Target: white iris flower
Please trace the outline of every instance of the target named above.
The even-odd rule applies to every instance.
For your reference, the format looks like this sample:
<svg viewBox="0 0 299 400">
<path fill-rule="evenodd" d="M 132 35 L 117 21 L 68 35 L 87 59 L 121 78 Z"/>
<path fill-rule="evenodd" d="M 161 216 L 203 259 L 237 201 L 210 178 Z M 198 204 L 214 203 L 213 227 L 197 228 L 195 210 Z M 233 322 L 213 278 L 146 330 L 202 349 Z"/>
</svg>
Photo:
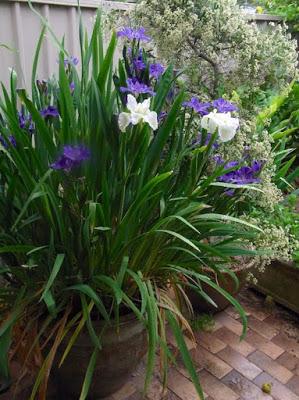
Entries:
<svg viewBox="0 0 299 400">
<path fill-rule="evenodd" d="M 138 103 L 133 95 L 129 94 L 128 96 L 127 107 L 130 112 L 124 112 L 120 113 L 118 121 L 121 132 L 125 132 L 127 127 L 131 124 L 136 125 L 142 122 L 148 123 L 150 127 L 155 131 L 158 127 L 158 120 L 157 113 L 150 110 L 150 100 L 149 98 L 145 100 L 141 103 Z"/>
<path fill-rule="evenodd" d="M 202 117 L 201 123 L 201 127 L 207 131 L 212 134 L 218 129 L 219 138 L 221 142 L 226 142 L 232 140 L 236 134 L 239 127 L 239 119 L 231 117 L 231 112 L 225 113 L 219 113 L 216 111 L 214 111 Z"/>
</svg>

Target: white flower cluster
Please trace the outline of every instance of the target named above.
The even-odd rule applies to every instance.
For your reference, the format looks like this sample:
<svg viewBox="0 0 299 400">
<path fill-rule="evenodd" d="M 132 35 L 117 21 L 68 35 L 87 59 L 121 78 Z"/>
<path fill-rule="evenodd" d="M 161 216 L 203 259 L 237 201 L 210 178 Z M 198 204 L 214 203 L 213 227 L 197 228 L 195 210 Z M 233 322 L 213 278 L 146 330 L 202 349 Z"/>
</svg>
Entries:
<svg viewBox="0 0 299 400">
<path fill-rule="evenodd" d="M 251 105 L 253 96 L 259 92 L 261 87 L 265 90 L 270 89 L 279 89 L 295 75 L 297 61 L 296 42 L 291 40 L 283 26 L 269 26 L 261 29 L 254 23 L 249 23 L 235 0 L 143 0 L 137 7 L 136 13 L 139 23 L 147 27 L 157 44 L 159 55 L 168 62 L 173 61 L 180 70 L 185 68 L 190 91 L 203 97 L 208 93 L 213 98 L 219 90 L 229 94 L 237 88 L 241 95 L 242 101 L 247 101 Z"/>
<path fill-rule="evenodd" d="M 267 251 L 267 253 L 263 255 L 256 257 L 256 267 L 258 268 L 259 272 L 263 272 L 266 266 L 270 264 L 272 260 L 276 259 L 284 261 L 291 261 L 293 252 L 299 248 L 299 243 L 294 236 L 290 234 L 288 230 L 267 221 L 266 222 L 262 216 L 253 218 L 244 217 L 245 220 L 258 226 L 264 231 L 259 234 L 252 244 L 252 248 L 259 249 L 263 249 Z"/>
</svg>

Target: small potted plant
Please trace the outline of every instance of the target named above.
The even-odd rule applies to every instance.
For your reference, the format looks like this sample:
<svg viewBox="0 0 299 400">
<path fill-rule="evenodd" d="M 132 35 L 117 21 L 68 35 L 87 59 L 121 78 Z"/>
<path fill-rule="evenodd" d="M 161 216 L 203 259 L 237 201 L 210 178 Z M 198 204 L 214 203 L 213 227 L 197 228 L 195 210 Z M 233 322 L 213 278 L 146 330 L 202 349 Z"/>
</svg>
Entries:
<svg viewBox="0 0 299 400">
<path fill-rule="evenodd" d="M 162 347 L 162 371 L 166 371 L 171 354 L 167 349 L 166 328 L 167 321 L 172 330 L 199 397 L 204 397 L 181 331 L 186 329 L 192 335 L 190 327 L 181 313 L 179 300 L 186 287 L 191 287 L 207 299 L 202 283 L 219 291 L 240 311 L 246 330 L 246 319 L 240 305 L 205 273 L 203 265 L 219 271 L 231 260 L 231 256 L 244 252 L 244 245 L 237 239 L 258 231 L 256 226 L 223 213 L 213 211 L 213 198 L 226 199 L 227 184 L 216 182 L 225 169 L 222 165 L 211 176 L 205 172 L 217 134 L 229 141 L 237 132 L 237 120 L 217 115 L 205 120 L 200 140 L 189 118 L 184 93 L 178 91 L 172 67 L 164 68 L 141 45 L 151 40 L 143 28 L 126 27 L 113 34 L 106 50 L 103 45 L 100 13 L 98 15 L 89 41 L 80 22 L 81 60 L 71 57 L 57 38 L 52 35 L 60 50 L 58 76 L 46 81 L 36 80 L 36 70 L 45 28 L 41 33 L 33 66 L 31 96 L 24 90 L 17 90 L 17 75 L 11 71 L 9 91 L 2 85 L 0 129 L 1 134 L 0 185 L 0 231 L 1 275 L 0 298 L 1 310 L 0 343 L 1 349 L 0 368 L 1 378 L 9 382 L 8 356 L 11 346 L 25 368 L 33 359 L 38 365 L 37 375 L 30 399 L 46 399 L 49 374 L 61 384 L 59 393 L 82 399 L 104 397 L 121 387 L 143 356 L 147 353 L 146 391 L 153 372 L 157 348 Z M 122 59 L 114 71 L 113 59 L 118 37 L 125 42 Z"/>
</svg>

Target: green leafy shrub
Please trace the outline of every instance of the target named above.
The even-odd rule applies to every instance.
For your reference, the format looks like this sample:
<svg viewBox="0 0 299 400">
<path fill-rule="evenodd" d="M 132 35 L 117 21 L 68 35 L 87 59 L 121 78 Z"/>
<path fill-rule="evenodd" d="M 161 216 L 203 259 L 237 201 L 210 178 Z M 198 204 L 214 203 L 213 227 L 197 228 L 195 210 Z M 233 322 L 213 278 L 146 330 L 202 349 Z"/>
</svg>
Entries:
<svg viewBox="0 0 299 400">
<path fill-rule="evenodd" d="M 277 96 L 275 96 L 269 101 L 267 105 L 258 117 L 258 129 L 264 129 L 266 128 L 276 144 L 279 142 L 284 144 L 284 147 L 289 150 L 289 155 L 288 159 L 292 158 L 295 165 L 296 163 L 296 157 L 298 162 L 299 126 L 299 83 L 295 79 L 286 89 Z M 295 173 L 291 176 L 294 179 L 299 175 Z"/>
</svg>

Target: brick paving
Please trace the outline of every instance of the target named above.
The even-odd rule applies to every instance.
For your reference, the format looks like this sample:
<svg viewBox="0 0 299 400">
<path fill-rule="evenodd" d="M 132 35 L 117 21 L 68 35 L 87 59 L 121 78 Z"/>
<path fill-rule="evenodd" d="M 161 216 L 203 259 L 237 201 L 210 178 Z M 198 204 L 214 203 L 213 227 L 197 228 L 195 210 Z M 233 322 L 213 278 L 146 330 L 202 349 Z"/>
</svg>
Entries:
<svg viewBox="0 0 299 400">
<path fill-rule="evenodd" d="M 239 299 L 248 316 L 249 326 L 246 338 L 240 342 L 239 336 L 243 330 L 238 313 L 231 307 L 215 316 L 215 325 L 209 332 L 199 331 L 195 333 L 196 344 L 188 340 L 188 344 L 205 396 L 205 400 L 299 400 L 299 317 L 278 306 L 266 304 L 263 297 L 246 289 L 240 294 Z M 189 378 L 189 376 L 179 359 L 177 365 L 170 368 L 168 379 L 168 387 L 165 393 L 159 379 L 158 368 L 145 400 L 197 400 L 198 397 Z M 142 364 L 133 375 L 130 381 L 117 393 L 105 400 L 142 400 L 142 387 L 145 368 Z M 261 389 L 264 384 L 272 384 L 271 394 L 264 393 Z M 11 394 L 0 396 L 0 400 L 12 400 Z M 58 400 L 66 400 L 57 395 L 52 398 Z M 171 346 L 175 344 L 174 339 L 170 337 Z M 18 400 L 24 397 L 15 397 Z"/>
<path fill-rule="evenodd" d="M 231 307 L 215 316 L 215 325 L 211 332 L 195 331 L 196 347 L 188 341 L 188 345 L 200 379 L 207 400 L 299 400 L 299 317 L 278 306 L 268 306 L 263 297 L 245 288 L 239 299 L 247 314 L 249 327 L 246 338 L 241 342 L 239 337 L 242 331 L 242 326 L 238 313 Z M 168 392 L 163 395 L 161 386 L 157 386 L 158 372 L 155 378 L 154 384 L 146 398 L 148 400 L 193 400 L 198 399 L 186 372 L 179 361 L 177 366 L 170 369 L 168 384 Z M 141 400 L 141 387 L 137 384 L 135 393 L 119 399 L 118 395 L 111 396 L 108 400 Z M 272 384 L 271 394 L 266 394 L 261 389 L 263 384 Z M 143 373 L 145 367 L 141 367 L 128 385 L 134 385 L 134 380 Z M 174 341 L 171 336 L 170 341 L 173 346 Z M 143 381 L 139 379 L 139 384 Z"/>
</svg>

